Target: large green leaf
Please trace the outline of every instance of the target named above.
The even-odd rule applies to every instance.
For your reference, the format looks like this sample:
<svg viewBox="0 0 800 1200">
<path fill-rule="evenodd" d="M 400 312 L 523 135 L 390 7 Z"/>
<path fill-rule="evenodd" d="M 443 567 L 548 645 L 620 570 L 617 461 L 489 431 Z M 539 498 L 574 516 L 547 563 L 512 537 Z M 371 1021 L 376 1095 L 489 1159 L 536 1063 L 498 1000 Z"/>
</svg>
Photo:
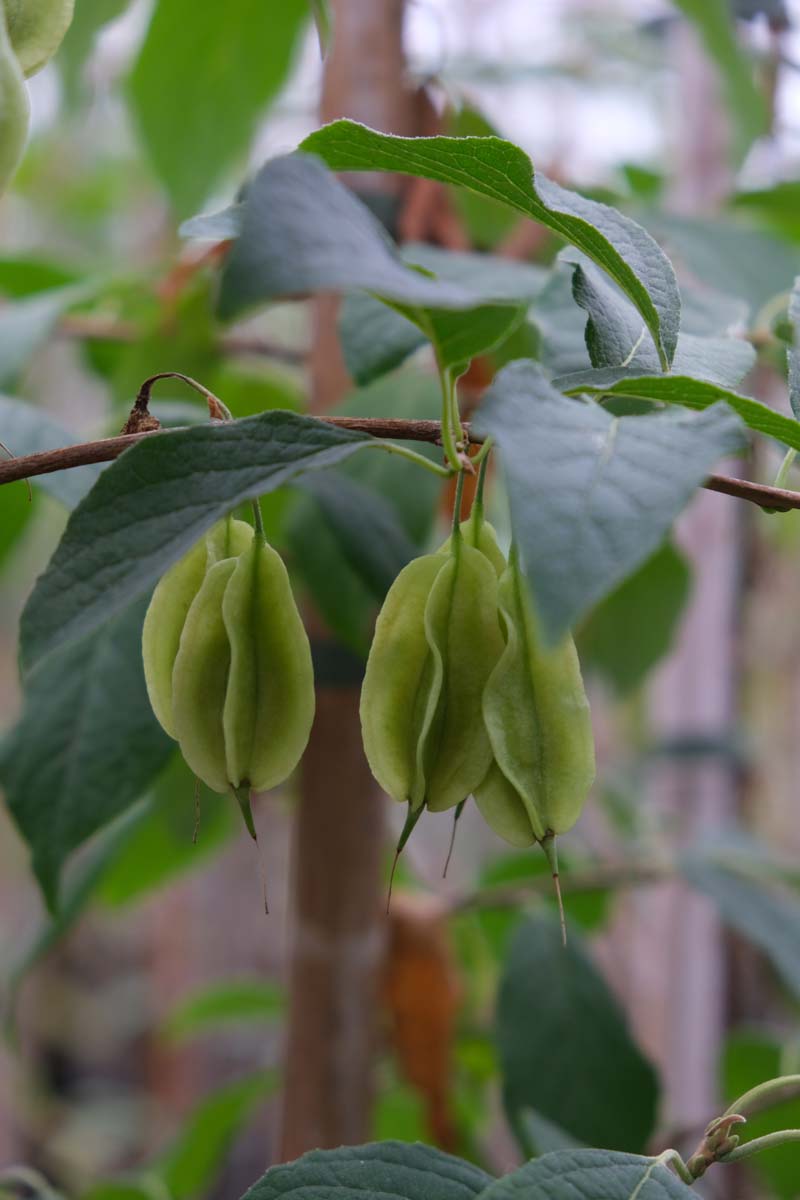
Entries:
<svg viewBox="0 0 800 1200">
<path fill-rule="evenodd" d="M 303 472 L 336 465 L 360 449 L 380 446 L 373 439 L 337 428 L 315 419 L 277 410 L 225 424 L 163 433 L 137 443 L 103 473 L 90 493 L 72 514 L 62 539 L 45 573 L 40 577 L 26 607 L 21 624 L 22 655 L 26 667 L 91 631 L 148 589 L 215 521 L 244 501 L 293 481 Z"/>
<path fill-rule="evenodd" d="M 313 133 L 300 145 L 302 150 L 321 156 L 333 170 L 388 170 L 427 177 L 467 188 L 501 202 L 540 222 L 583 251 L 616 281 L 641 313 L 657 347 L 662 366 L 668 367 L 675 350 L 680 320 L 680 297 L 671 264 L 653 239 L 640 226 L 617 211 L 573 193 L 537 173 L 526 154 L 513 144 L 494 137 L 465 137 L 403 138 L 382 134 L 348 120 L 339 120 Z"/>
<path fill-rule="evenodd" d="M 632 1041 L 622 1012 L 573 930 L 566 948 L 562 945 L 559 922 L 547 914 L 521 922 L 511 943 L 501 979 L 496 1020 L 496 1031 L 506 1105 L 513 1123 L 523 1110 L 532 1109 L 583 1143 L 609 1149 L 639 1151 L 645 1145 L 655 1122 L 658 1087 L 655 1071 Z"/>
<path fill-rule="evenodd" d="M 730 6 L 727 0 L 673 0 L 676 6 L 696 25 L 709 56 L 714 60 L 723 82 L 727 103 L 736 129 L 737 157 L 742 159 L 754 140 L 767 130 L 767 107 L 763 93 L 756 84 L 752 67 L 738 44 Z"/>
<path fill-rule="evenodd" d="M 650 671 L 669 650 L 690 589 L 691 573 L 686 559 L 668 542 L 597 606 L 579 631 L 578 646 L 584 668 L 595 669 L 621 695 L 628 694 L 642 683 Z"/>
<path fill-rule="evenodd" d="M 553 1152 L 527 1164 L 496 1182 L 484 1192 L 481 1200 L 527 1200 L 688 1200 L 697 1194 L 680 1181 L 672 1171 L 659 1159 L 608 1151 L 579 1149 Z"/>
<path fill-rule="evenodd" d="M 721 403 L 733 410 L 750 429 L 774 438 L 795 449 L 800 449 L 800 423 L 751 398 L 706 381 L 679 375 L 659 375 L 641 376 L 623 369 L 590 371 L 554 379 L 554 386 L 569 394 L 602 395 L 620 396 L 634 400 L 682 406 L 699 412 Z"/>
<path fill-rule="evenodd" d="M 228 169 L 242 162 L 263 111 L 281 88 L 288 74 L 296 46 L 309 12 L 306 0 L 282 0 L 268 4 L 260 0 L 228 0 L 223 14 L 217 5 L 188 0 L 157 0 L 150 26 L 130 81 L 130 102 L 146 148 L 178 214 L 187 215 L 202 204 Z"/>
<path fill-rule="evenodd" d="M 469 309 L 494 299 L 510 303 L 507 283 L 490 280 L 485 288 L 472 282 L 450 282 L 406 265 L 380 222 L 367 207 L 316 158 L 298 153 L 273 159 L 262 168 L 247 191 L 242 213 L 241 230 L 227 259 L 222 279 L 219 307 L 222 318 L 229 318 L 257 303 L 281 297 L 292 297 L 312 292 L 366 290 L 403 305 L 427 308 Z"/>
<path fill-rule="evenodd" d="M 135 801 L 170 755 L 173 745 L 154 717 L 146 693 L 141 653 L 141 632 L 147 598 L 142 598 L 119 614 L 92 637 L 73 643 L 54 655 L 27 679 L 23 717 L 0 744 L 0 779 L 5 789 L 8 806 L 32 853 L 32 864 L 50 909 L 56 906 L 60 871 L 65 860 L 84 841 Z"/>
<path fill-rule="evenodd" d="M 697 851 L 683 856 L 679 865 L 684 876 L 693 887 L 711 899 L 725 922 L 763 951 L 795 998 L 800 998 L 800 899 L 795 889 L 759 877 L 758 873 L 715 862 L 713 856 Z"/>
<path fill-rule="evenodd" d="M 639 315 L 627 299 L 590 263 L 584 260 L 574 264 L 573 293 L 576 303 L 588 313 L 585 337 L 593 368 L 624 368 L 642 375 L 659 373 L 659 364 L 657 356 Z M 681 332 L 672 366 L 672 373 L 701 378 L 725 386 L 736 386 L 754 365 L 756 356 L 752 345 L 740 338 L 700 336 Z"/>
<path fill-rule="evenodd" d="M 277 1200 L 284 1196 L 301 1196 L 308 1200 L 474 1200 L 493 1180 L 478 1167 L 428 1146 L 390 1141 L 354 1147 L 311 1151 L 292 1163 L 272 1167 L 245 1195 L 247 1200 Z"/>
<path fill-rule="evenodd" d="M 595 403 L 568 400 L 553 388 L 536 364 L 520 360 L 499 372 L 476 416 L 478 430 L 494 437 L 499 445 L 510 498 L 512 525 L 546 637 L 555 641 L 662 544 L 670 525 L 721 456 L 737 451 L 742 443 L 742 428 L 736 416 L 722 403 L 707 413 L 691 414 L 669 411 L 643 416 L 612 417 Z"/>
</svg>

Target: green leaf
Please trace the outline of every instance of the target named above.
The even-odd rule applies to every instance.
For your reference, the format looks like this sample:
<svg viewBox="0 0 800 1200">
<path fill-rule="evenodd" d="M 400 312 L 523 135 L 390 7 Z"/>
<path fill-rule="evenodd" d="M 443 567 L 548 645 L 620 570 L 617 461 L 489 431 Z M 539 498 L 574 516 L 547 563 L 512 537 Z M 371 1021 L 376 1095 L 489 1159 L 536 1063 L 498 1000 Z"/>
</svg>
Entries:
<svg viewBox="0 0 800 1200">
<path fill-rule="evenodd" d="M 207 1193 L 219 1174 L 233 1143 L 263 1101 L 276 1090 L 278 1083 L 277 1075 L 271 1071 L 262 1071 L 217 1090 L 194 1110 L 174 1146 L 154 1169 L 160 1174 L 172 1200 L 186 1200 Z"/>
<path fill-rule="evenodd" d="M 273 1167 L 245 1194 L 246 1200 L 277 1200 L 281 1197 L 300 1194 L 307 1200 L 399 1200 L 474 1200 L 493 1180 L 478 1167 L 425 1145 L 389 1141 L 361 1146 L 311 1151 L 292 1163 Z"/>
<path fill-rule="evenodd" d="M 136 444 L 104 471 L 92 490 L 72 515 L 57 550 L 28 601 L 21 623 L 22 656 L 27 669 L 55 650 L 84 636 L 145 591 L 217 520 L 240 503 L 294 481 L 301 473 L 336 465 L 364 446 L 379 446 L 373 439 L 334 427 L 316 419 L 280 411 L 271 411 L 239 421 L 164 433 Z"/>
<path fill-rule="evenodd" d="M 228 171 L 242 162 L 261 116 L 285 82 L 309 11 L 305 0 L 282 0 L 265 7 L 262 0 L 227 0 L 223 20 L 218 6 L 189 0 L 158 0 L 145 40 L 130 81 L 130 101 L 145 147 L 178 215 L 187 215 L 200 206 Z"/>
<path fill-rule="evenodd" d="M 465 227 L 470 244 L 481 250 L 492 250 L 508 236 L 518 220 L 514 213 L 504 204 L 473 191 L 458 187 L 453 190 L 452 199 Z M 468 105 L 464 105 L 455 112 L 445 114 L 447 125 L 444 132 L 455 137 L 497 137 L 497 131 L 480 112 Z"/>
<path fill-rule="evenodd" d="M 510 946 L 499 989 L 496 1028 L 505 1102 L 512 1120 L 521 1109 L 532 1109 L 585 1144 L 611 1149 L 639 1150 L 645 1145 L 655 1123 L 658 1090 L 656 1074 L 630 1037 L 622 1011 L 573 930 L 566 948 L 562 945 L 559 922 L 547 915 L 521 921 Z"/>
<path fill-rule="evenodd" d="M 400 570 L 416 556 L 416 547 L 403 528 L 395 511 L 380 493 L 335 470 L 301 477 L 301 485 L 316 501 L 320 512 L 348 564 L 372 593 L 376 601 L 382 601 Z"/>
<path fill-rule="evenodd" d="M 240 234 L 228 256 L 223 273 L 219 303 L 220 316 L 227 319 L 260 302 L 316 292 L 366 290 L 388 300 L 415 307 L 467 309 L 492 300 L 507 301 L 507 284 L 484 288 L 440 280 L 406 265 L 380 222 L 367 207 L 316 158 L 298 154 L 272 159 L 262 168 L 246 193 Z"/>
<path fill-rule="evenodd" d="M 525 153 L 511 143 L 493 137 L 465 138 L 436 137 L 420 139 L 387 136 L 348 120 L 340 120 L 309 135 L 299 149 L 321 156 L 333 170 L 388 170 L 426 177 L 463 187 L 501 202 L 540 222 L 583 251 L 615 280 L 641 313 L 657 347 L 661 363 L 666 369 L 674 354 L 680 319 L 680 297 L 671 264 L 650 235 L 634 222 L 613 209 L 572 193 L 537 173 Z"/>
<path fill-rule="evenodd" d="M 649 223 L 669 252 L 692 276 L 724 296 L 739 298 L 747 302 L 752 311 L 756 312 L 778 294 L 790 288 L 794 277 L 800 272 L 800 248 L 780 238 L 747 228 L 740 222 L 721 217 L 692 218 L 658 214 Z"/>
<path fill-rule="evenodd" d="M 595 608 L 579 632 L 578 645 L 584 669 L 595 670 L 623 697 L 642 684 L 651 670 L 669 651 L 689 593 L 691 574 L 687 560 L 668 542 Z"/>
<path fill-rule="evenodd" d="M 73 643 L 45 663 L 26 680 L 24 715 L 0 745 L 0 778 L 5 788 L 9 809 L 32 852 L 32 864 L 50 909 L 56 908 L 60 869 L 72 851 L 136 800 L 170 755 L 173 745 L 153 715 L 146 693 L 141 653 L 141 633 L 146 603 L 143 597 L 107 623 L 93 638 Z"/>
<path fill-rule="evenodd" d="M 136 902 L 181 875 L 206 863 L 208 859 L 238 828 L 233 805 L 227 797 L 220 797 L 202 785 L 199 794 L 200 818 L 198 823 L 195 804 L 195 779 L 179 752 L 174 751 L 165 768 L 154 781 L 139 811 L 139 819 L 130 827 L 126 838 L 117 845 L 99 881 L 96 897 L 105 904 L 117 908 Z"/>
<path fill-rule="evenodd" d="M 741 1029 L 729 1035 L 724 1046 L 721 1065 L 722 1091 L 725 1104 L 731 1104 L 743 1094 L 766 1080 L 776 1078 L 785 1072 L 786 1050 L 791 1054 L 791 1040 L 785 1048 L 771 1032 Z M 770 1195 L 783 1200 L 797 1200 L 798 1150 L 796 1143 L 774 1148 L 751 1158 L 749 1165 Z M 800 1099 L 794 1099 L 772 1107 L 766 1111 L 749 1115 L 746 1127 L 746 1140 L 752 1140 L 786 1128 L 800 1128 Z"/>
<path fill-rule="evenodd" d="M 787 353 L 789 398 L 792 411 L 796 420 L 800 421 L 800 275 L 794 282 L 791 294 L 788 313 L 792 328 L 792 344 Z"/>
<path fill-rule="evenodd" d="M 316 500 L 305 494 L 295 502 L 288 521 L 287 534 L 292 561 L 325 621 L 338 639 L 364 659 L 369 649 L 377 605 L 375 595 L 345 556 L 342 545 L 321 514 Z M 384 454 L 365 454 L 352 457 L 336 472 L 379 494 L 399 521 L 405 533 L 419 550 L 430 534 L 442 485 L 441 480 L 397 457 Z M 353 393 L 334 410 L 338 414 L 412 419 L 436 417 L 441 399 L 435 379 L 409 371 Z M 417 443 L 416 449 L 434 459 L 441 453 Z"/>
<path fill-rule="evenodd" d="M 575 302 L 588 313 L 585 338 L 593 368 L 623 368 L 640 375 L 660 373 L 658 358 L 637 312 L 630 303 L 591 263 L 578 261 L 574 267 L 573 292 Z M 756 354 L 751 344 L 739 338 L 698 336 L 681 332 L 672 366 L 672 373 L 697 377 L 725 386 L 736 386 L 755 364 Z"/>
<path fill-rule="evenodd" d="M 760 402 L 706 381 L 678 375 L 638 376 L 617 370 L 583 372 L 554 380 L 552 385 L 569 394 L 609 395 L 656 403 L 676 405 L 702 412 L 716 404 L 724 404 L 734 411 L 750 429 L 774 438 L 792 448 L 800 449 L 800 424 Z"/>
<path fill-rule="evenodd" d="M 612 417 L 595 403 L 567 400 L 548 383 L 538 366 L 523 360 L 502 369 L 488 392 L 476 416 L 477 431 L 494 436 L 499 446 L 510 499 L 512 526 L 546 638 L 554 642 L 657 549 L 672 522 L 721 456 L 735 452 L 742 444 L 740 422 L 724 404 L 698 416 L 669 411 L 643 416 Z"/>
<path fill-rule="evenodd" d="M 739 192 L 728 201 L 734 209 L 754 216 L 757 222 L 772 228 L 779 234 L 796 242 L 800 239 L 800 180 L 784 180 L 769 188 Z"/>
<path fill-rule="evenodd" d="M 359 384 L 368 383 L 396 367 L 429 339 L 438 351 L 441 367 L 453 366 L 486 352 L 505 340 L 522 319 L 520 308 L 507 306 L 483 306 L 464 312 L 438 312 L 433 309 L 404 312 L 383 303 L 370 294 L 354 293 L 346 297 L 339 319 L 339 332 L 348 371 Z M 481 294 L 497 296 L 520 305 L 522 301 L 531 302 L 542 290 L 549 276 L 541 268 L 485 255 L 450 252 L 431 247 L 412 244 L 401 248 L 403 261 L 420 266 L 438 278 L 471 287 Z"/>
<path fill-rule="evenodd" d="M 94 0 L 90 3 L 77 1 L 70 27 L 59 49 L 57 61 L 64 83 L 64 87 L 68 103 L 73 105 L 80 97 L 83 68 L 92 51 L 95 40 L 100 29 L 121 14 L 128 6 L 131 0 Z"/>
<path fill-rule="evenodd" d="M 800 999 L 800 900 L 794 890 L 760 877 L 756 873 L 715 862 L 712 856 L 698 851 L 683 856 L 679 863 L 680 870 L 690 885 L 710 898 L 718 909 L 722 920 L 764 952 L 794 997 Z"/>
<path fill-rule="evenodd" d="M 4 485 L 0 491 L 0 565 L 17 544 L 28 526 L 36 507 L 36 498 L 35 493 L 31 502 L 25 485 L 22 481 L 18 486 Z M 0 447 L 0 459 L 7 457 Z"/>
<path fill-rule="evenodd" d="M 14 382 L 35 352 L 49 337 L 58 319 L 70 307 L 87 296 L 88 288 L 80 285 L 71 285 L 28 296 L 5 305 L 0 310 L 0 386 L 6 386 Z"/>
<path fill-rule="evenodd" d="M 17 457 L 64 447 L 75 443 L 75 437 L 45 412 L 33 405 L 0 396 L 0 438 Z M 31 482 L 71 509 L 88 493 L 104 469 L 99 463 L 33 477 Z M 5 492 L 12 489 L 26 495 L 25 483 L 4 486 Z"/>
<path fill-rule="evenodd" d="M 285 995 L 281 989 L 260 979 L 229 980 L 213 985 L 195 993 L 177 1007 L 164 1024 L 164 1031 L 172 1038 L 183 1039 L 224 1025 L 255 1022 L 273 1022 L 282 1017 L 285 1011 Z"/>
<path fill-rule="evenodd" d="M 737 160 L 741 161 L 754 140 L 767 131 L 767 109 L 764 96 L 755 82 L 752 67 L 739 46 L 729 4 L 724 0 L 673 0 L 676 6 L 696 26 L 708 53 L 717 66 L 724 88 L 728 107 L 736 128 L 736 144 Z"/>
<path fill-rule="evenodd" d="M 527 1200 L 645 1200 L 690 1200 L 696 1193 L 680 1181 L 672 1171 L 658 1159 L 605 1151 L 580 1149 L 554 1152 L 527 1164 L 496 1182 L 482 1194 L 481 1200 L 517 1200 L 521 1195 Z"/>
</svg>

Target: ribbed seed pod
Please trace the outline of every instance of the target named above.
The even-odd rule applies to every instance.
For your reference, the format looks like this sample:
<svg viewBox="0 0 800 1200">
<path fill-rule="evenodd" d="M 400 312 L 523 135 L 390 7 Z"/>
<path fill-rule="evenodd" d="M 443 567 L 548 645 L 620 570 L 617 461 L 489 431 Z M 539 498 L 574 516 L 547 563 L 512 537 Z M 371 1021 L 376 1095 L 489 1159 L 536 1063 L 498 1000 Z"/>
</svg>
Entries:
<svg viewBox="0 0 800 1200">
<path fill-rule="evenodd" d="M 44 67 L 57 51 L 72 21 L 74 10 L 74 0 L 2 0 L 5 10 L 8 29 L 13 49 L 25 76 L 29 77 Z"/>
<path fill-rule="evenodd" d="M 30 113 L 28 94 L 21 67 L 13 50 L 6 21 L 0 7 L 0 194 L 5 190 L 13 177 L 25 148 L 29 129 Z"/>
<path fill-rule="evenodd" d="M 438 812 L 457 805 L 472 792 L 488 771 L 492 753 L 481 711 L 481 695 L 504 646 L 497 616 L 497 576 L 489 561 L 458 533 L 447 551 L 421 557 L 407 566 L 395 580 L 379 616 L 365 674 L 361 700 L 361 718 L 365 751 L 372 771 L 382 788 L 395 799 L 409 804 L 411 814 L 418 814 L 424 806 Z"/>
<path fill-rule="evenodd" d="M 516 846 L 538 841 L 549 850 L 553 837 L 570 829 L 579 816 L 595 774 L 594 744 L 589 709 L 574 643 L 569 636 L 551 650 L 542 645 L 534 609 L 515 552 L 499 583 L 498 600 L 505 633 L 506 647 L 490 678 L 483 696 L 483 712 L 494 755 L 493 767 L 475 793 L 476 802 L 488 824 Z"/>
<path fill-rule="evenodd" d="M 308 741 L 314 710 L 313 671 L 309 643 L 293 598 L 286 569 L 279 555 L 246 523 L 229 519 L 219 524 L 164 576 L 155 591 L 143 626 L 143 652 L 146 682 L 154 712 L 165 730 L 177 740 L 188 765 L 213 791 L 236 793 L 248 819 L 247 798 L 250 790 L 264 790 L 283 781 L 296 766 Z"/>
</svg>

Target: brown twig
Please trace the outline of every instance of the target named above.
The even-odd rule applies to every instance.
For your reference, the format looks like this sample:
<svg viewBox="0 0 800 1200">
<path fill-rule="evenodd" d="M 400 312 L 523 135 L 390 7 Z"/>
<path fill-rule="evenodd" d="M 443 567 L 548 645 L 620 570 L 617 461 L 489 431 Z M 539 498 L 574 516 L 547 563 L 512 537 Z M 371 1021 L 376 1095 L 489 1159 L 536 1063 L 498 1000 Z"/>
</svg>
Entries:
<svg viewBox="0 0 800 1200">
<path fill-rule="evenodd" d="M 46 451 L 0 463 L 0 485 L 81 466 L 114 460 L 132 445 L 146 437 L 166 436 L 178 430 L 156 431 L 123 435 Z M 317 418 L 338 427 L 368 434 L 379 439 L 401 440 L 440 444 L 441 436 L 440 422 L 433 420 L 410 420 L 383 418 L 334 417 L 325 416 Z M 800 492 L 776 488 L 732 477 L 714 474 L 704 482 L 705 488 L 755 503 L 763 508 L 784 511 L 800 509 Z M 473 444 L 481 443 L 482 438 L 469 432 L 469 427 L 465 425 L 465 431 Z"/>
</svg>

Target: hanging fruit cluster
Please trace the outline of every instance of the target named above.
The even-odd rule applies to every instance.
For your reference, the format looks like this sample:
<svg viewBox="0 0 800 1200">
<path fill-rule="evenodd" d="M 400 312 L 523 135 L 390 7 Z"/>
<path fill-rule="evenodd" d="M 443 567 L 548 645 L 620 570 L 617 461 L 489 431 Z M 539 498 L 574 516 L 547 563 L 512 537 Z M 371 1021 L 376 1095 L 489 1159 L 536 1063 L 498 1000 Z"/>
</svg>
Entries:
<svg viewBox="0 0 800 1200">
<path fill-rule="evenodd" d="M 25 79 L 44 67 L 57 50 L 72 20 L 75 0 L 0 0 L 0 194 L 8 186 L 20 162 L 27 140 L 30 117 L 30 109 Z"/>
</svg>

